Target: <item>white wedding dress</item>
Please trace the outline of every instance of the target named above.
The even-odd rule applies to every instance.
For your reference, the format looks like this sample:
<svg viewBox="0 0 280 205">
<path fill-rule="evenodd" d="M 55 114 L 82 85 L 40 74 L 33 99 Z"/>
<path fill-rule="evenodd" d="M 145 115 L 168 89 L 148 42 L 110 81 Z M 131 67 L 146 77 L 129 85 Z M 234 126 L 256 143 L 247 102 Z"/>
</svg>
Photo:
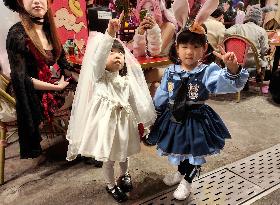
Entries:
<svg viewBox="0 0 280 205">
<path fill-rule="evenodd" d="M 92 98 L 91 107 L 85 108 L 85 112 L 88 113 L 88 117 L 86 121 L 85 129 L 81 133 L 82 138 L 80 147 L 79 148 L 79 154 L 86 156 L 93 156 L 97 160 L 102 161 L 106 161 L 109 159 L 112 161 L 125 161 L 127 157 L 140 151 L 140 143 L 137 124 L 135 116 L 129 103 L 130 90 L 127 77 L 122 77 L 117 73 L 111 73 L 106 71 L 99 81 L 96 84 L 95 92 Z"/>
<path fill-rule="evenodd" d="M 67 160 L 74 160 L 78 154 L 92 157 L 100 161 L 126 161 L 127 157 L 140 152 L 140 140 L 138 132 L 138 123 L 142 123 L 147 126 L 152 124 L 156 116 L 152 101 L 142 72 L 138 72 L 137 76 L 133 74 L 130 65 L 133 65 L 136 70 L 140 68 L 138 63 L 134 64 L 126 60 L 128 74 L 122 77 L 116 72 L 110 72 L 105 70 L 107 56 L 109 55 L 114 39 L 107 34 L 98 34 L 88 41 L 87 49 L 78 83 L 77 91 L 76 91 L 70 120 L 67 133 L 67 138 L 69 141 Z M 142 86 L 135 87 L 137 82 L 141 82 Z M 134 58 L 127 55 L 124 58 Z"/>
</svg>

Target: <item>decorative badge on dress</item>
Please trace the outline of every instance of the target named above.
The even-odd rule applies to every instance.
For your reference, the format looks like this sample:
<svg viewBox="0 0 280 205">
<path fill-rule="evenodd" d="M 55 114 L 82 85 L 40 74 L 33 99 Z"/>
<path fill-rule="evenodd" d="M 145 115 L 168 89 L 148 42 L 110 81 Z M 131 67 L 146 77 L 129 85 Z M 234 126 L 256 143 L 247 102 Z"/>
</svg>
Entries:
<svg viewBox="0 0 280 205">
<path fill-rule="evenodd" d="M 168 92 L 172 92 L 174 88 L 174 86 L 173 82 L 169 81 L 168 84 Z"/>
<path fill-rule="evenodd" d="M 188 91 L 189 99 L 194 100 L 197 98 L 198 98 L 199 85 L 195 84 L 191 84 L 190 82 Z"/>
</svg>

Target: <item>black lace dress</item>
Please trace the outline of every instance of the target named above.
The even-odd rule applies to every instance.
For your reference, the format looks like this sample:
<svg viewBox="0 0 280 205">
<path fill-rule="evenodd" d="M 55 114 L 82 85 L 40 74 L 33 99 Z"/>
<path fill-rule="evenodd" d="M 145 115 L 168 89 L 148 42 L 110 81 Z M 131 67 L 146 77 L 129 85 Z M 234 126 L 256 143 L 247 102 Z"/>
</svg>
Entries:
<svg viewBox="0 0 280 205">
<path fill-rule="evenodd" d="M 41 138 L 39 127 L 39 124 L 45 119 L 42 101 L 42 97 L 46 91 L 35 90 L 31 78 L 39 79 L 40 67 L 39 62 L 31 51 L 30 46 L 27 42 L 31 42 L 25 31 L 21 23 L 19 22 L 10 28 L 7 38 L 6 45 L 11 71 L 11 80 L 16 100 L 16 106 L 20 152 L 20 158 L 34 158 L 40 155 L 42 151 L 40 144 Z M 66 59 L 64 50 L 57 62 L 53 60 L 44 61 L 48 67 L 58 63 L 60 70 L 60 74 L 64 74 L 64 69 L 72 70 L 73 69 Z M 47 55 L 53 55 L 50 50 Z"/>
</svg>

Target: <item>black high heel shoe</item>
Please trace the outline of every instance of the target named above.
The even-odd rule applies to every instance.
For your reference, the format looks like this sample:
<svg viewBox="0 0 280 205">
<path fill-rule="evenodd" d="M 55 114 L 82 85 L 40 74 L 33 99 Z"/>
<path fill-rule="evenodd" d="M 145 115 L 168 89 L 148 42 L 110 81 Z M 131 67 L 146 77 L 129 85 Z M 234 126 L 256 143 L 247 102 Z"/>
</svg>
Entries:
<svg viewBox="0 0 280 205">
<path fill-rule="evenodd" d="M 106 188 L 106 189 L 109 194 L 118 202 L 120 203 L 121 202 L 127 201 L 128 199 L 127 195 L 116 185 L 114 187 L 110 189 L 110 187 L 109 189 L 107 185 Z"/>
<path fill-rule="evenodd" d="M 118 186 L 120 187 L 122 191 L 126 193 L 131 191 L 133 188 L 133 187 L 130 174 L 128 173 L 127 173 L 123 176 L 119 177 L 119 179 L 117 181 Z"/>
</svg>

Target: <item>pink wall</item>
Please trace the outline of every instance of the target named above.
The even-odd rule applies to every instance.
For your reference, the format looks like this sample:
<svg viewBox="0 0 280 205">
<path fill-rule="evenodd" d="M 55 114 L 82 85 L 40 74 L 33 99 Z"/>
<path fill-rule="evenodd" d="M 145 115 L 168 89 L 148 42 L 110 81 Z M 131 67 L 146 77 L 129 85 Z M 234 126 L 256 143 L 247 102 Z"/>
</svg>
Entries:
<svg viewBox="0 0 280 205">
<path fill-rule="evenodd" d="M 53 13 L 58 31 L 62 44 L 64 44 L 67 39 L 72 38 L 73 40 L 74 36 L 77 40 L 82 39 L 86 41 L 88 37 L 87 21 L 86 16 L 86 4 L 85 0 L 61 0 L 57 1 L 54 1 L 53 5 L 52 6 Z"/>
</svg>

